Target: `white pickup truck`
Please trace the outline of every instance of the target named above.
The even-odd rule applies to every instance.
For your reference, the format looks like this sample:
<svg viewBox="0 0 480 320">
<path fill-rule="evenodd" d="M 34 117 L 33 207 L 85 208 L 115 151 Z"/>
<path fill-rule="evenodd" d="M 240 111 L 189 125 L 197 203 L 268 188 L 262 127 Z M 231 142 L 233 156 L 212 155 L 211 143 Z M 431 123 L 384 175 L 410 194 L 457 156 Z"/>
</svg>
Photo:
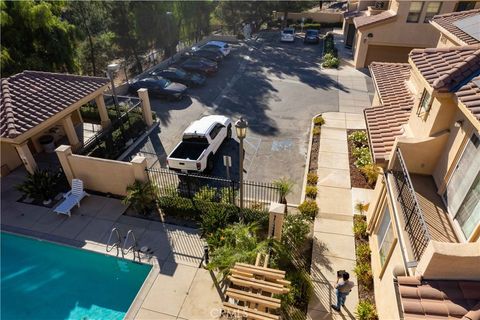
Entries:
<svg viewBox="0 0 480 320">
<path fill-rule="evenodd" d="M 179 170 L 183 172 L 192 171 L 202 172 L 212 170 L 214 163 L 214 155 L 217 151 L 225 139 L 231 138 L 232 130 L 232 122 L 228 117 L 217 115 L 210 115 L 193 122 L 184 132 L 182 140 L 169 155 L 166 160 L 169 168 L 175 170 Z"/>
</svg>

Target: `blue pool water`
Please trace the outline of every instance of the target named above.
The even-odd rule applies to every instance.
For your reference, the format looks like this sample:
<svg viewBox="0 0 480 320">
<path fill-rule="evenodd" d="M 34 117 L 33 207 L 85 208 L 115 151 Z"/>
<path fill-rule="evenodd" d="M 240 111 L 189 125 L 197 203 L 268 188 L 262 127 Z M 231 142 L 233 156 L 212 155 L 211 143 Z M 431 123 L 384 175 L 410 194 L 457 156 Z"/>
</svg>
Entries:
<svg viewBox="0 0 480 320">
<path fill-rule="evenodd" d="M 1 233 L 1 320 L 16 319 L 42 320 L 65 319 L 85 320 L 100 319 L 123 319 L 128 309 L 144 281 L 152 266 L 131 262 L 113 257 L 82 250 L 9 234 Z"/>
</svg>

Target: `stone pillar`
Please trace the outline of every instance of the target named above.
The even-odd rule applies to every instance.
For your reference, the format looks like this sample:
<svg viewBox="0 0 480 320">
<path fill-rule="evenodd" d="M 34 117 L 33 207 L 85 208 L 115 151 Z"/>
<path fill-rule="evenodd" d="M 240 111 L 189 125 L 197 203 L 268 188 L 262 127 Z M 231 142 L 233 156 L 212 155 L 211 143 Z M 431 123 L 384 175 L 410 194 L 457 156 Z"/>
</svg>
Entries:
<svg viewBox="0 0 480 320">
<path fill-rule="evenodd" d="M 62 145 L 58 147 L 57 147 L 55 151 L 65 174 L 70 185 L 73 178 L 74 179 L 75 177 L 73 171 L 71 167 L 68 158 L 73 155 L 72 154 L 72 150 L 71 146 L 67 145 Z"/>
<path fill-rule="evenodd" d="M 69 142 L 72 147 L 73 151 L 79 148 L 81 144 L 79 140 L 72 121 L 71 116 L 71 115 L 66 116 L 61 122 L 67 136 Z"/>
<path fill-rule="evenodd" d="M 146 88 L 142 88 L 137 91 L 138 95 L 141 100 L 142 110 L 143 117 L 146 124 L 149 127 L 153 125 L 153 120 L 151 108 L 149 98 L 148 91 Z"/>
<path fill-rule="evenodd" d="M 287 205 L 283 204 L 274 202 L 270 204 L 269 213 L 269 221 L 268 236 L 280 240 L 281 238 L 283 224 L 286 206 Z"/>
<path fill-rule="evenodd" d="M 101 124 L 102 128 L 106 128 L 110 126 L 111 125 L 111 121 L 109 118 L 107 110 L 104 99 L 103 94 L 101 94 L 95 98 L 95 102 L 97 106 L 101 121 Z"/>
<path fill-rule="evenodd" d="M 130 162 L 133 166 L 133 168 L 135 180 L 146 182 L 148 181 L 148 176 L 146 171 L 147 167 L 147 160 L 145 157 L 139 156 L 135 156 Z"/>
<path fill-rule="evenodd" d="M 33 174 L 36 169 L 37 169 L 37 165 L 35 160 L 31 152 L 27 142 L 24 143 L 20 145 L 15 145 L 15 148 L 18 153 L 20 158 L 25 166 L 25 167 L 28 172 Z"/>
</svg>

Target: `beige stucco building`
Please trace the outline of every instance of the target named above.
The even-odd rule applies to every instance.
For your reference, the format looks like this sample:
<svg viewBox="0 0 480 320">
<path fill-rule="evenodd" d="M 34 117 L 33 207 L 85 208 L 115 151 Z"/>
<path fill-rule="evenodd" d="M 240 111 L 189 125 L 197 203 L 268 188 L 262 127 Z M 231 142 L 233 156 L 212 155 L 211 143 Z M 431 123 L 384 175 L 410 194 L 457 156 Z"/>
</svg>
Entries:
<svg viewBox="0 0 480 320">
<path fill-rule="evenodd" d="M 345 45 L 352 48 L 352 52 L 354 59 L 354 64 L 356 68 L 368 67 L 372 61 L 383 62 L 407 62 L 409 52 L 415 48 L 422 48 L 435 47 L 439 39 L 439 33 L 429 22 L 435 15 L 480 8 L 480 1 L 412 1 L 402 0 L 380 1 L 348 0 L 348 10 L 344 15 L 344 24 L 343 28 L 345 41 Z"/>
<path fill-rule="evenodd" d="M 376 304 L 380 319 L 427 319 L 429 315 L 441 319 L 478 319 L 480 310 L 480 38 L 476 27 L 468 29 L 457 26 L 457 21 L 474 16 L 471 26 L 480 23 L 478 10 L 454 18 L 449 14 L 435 17 L 431 25 L 441 33 L 437 48 L 411 50 L 407 63 L 372 63 L 370 67 L 376 91 L 372 107 L 364 109 L 373 160 L 384 169 L 375 186 L 375 194 L 367 216 L 371 250 Z"/>
</svg>

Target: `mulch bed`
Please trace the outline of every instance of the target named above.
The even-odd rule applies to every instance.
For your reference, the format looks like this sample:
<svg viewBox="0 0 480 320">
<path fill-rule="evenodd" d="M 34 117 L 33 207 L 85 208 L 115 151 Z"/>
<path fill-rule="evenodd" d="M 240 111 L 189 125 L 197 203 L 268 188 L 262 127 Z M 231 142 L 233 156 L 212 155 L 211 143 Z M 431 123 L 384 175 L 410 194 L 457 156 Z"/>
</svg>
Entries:
<svg viewBox="0 0 480 320">
<path fill-rule="evenodd" d="M 350 141 L 348 141 L 348 152 L 349 160 L 350 174 L 351 186 L 356 188 L 373 189 L 367 182 L 366 178 L 365 177 L 361 172 L 355 165 L 354 163 L 356 159 L 353 157 L 352 153 L 353 143 Z M 347 135 L 349 135 L 353 132 L 358 131 L 365 131 L 363 130 L 347 130 Z"/>
<path fill-rule="evenodd" d="M 25 204 L 33 205 L 48 208 L 53 208 L 64 198 L 60 195 L 58 195 L 48 204 L 47 205 L 43 204 L 43 201 L 39 200 L 29 199 L 29 198 L 25 196 L 21 196 L 17 201 L 17 202 Z"/>
<path fill-rule="evenodd" d="M 370 284 L 370 287 L 364 283 L 359 281 L 358 285 L 357 283 L 359 294 L 359 301 L 370 300 L 375 306 L 375 298 L 373 286 L 373 283 Z M 355 247 L 363 243 L 369 243 L 368 236 L 366 238 L 362 238 L 358 239 L 355 236 Z M 366 216 L 362 215 L 354 215 L 354 224 L 362 220 L 366 221 Z"/>
<path fill-rule="evenodd" d="M 317 134 L 313 134 L 312 139 L 312 144 L 310 157 L 309 168 L 309 172 L 313 172 L 315 173 L 317 172 L 318 164 L 318 158 L 320 143 L 320 132 Z M 314 128 L 321 128 L 321 126 L 315 124 Z"/>
</svg>

